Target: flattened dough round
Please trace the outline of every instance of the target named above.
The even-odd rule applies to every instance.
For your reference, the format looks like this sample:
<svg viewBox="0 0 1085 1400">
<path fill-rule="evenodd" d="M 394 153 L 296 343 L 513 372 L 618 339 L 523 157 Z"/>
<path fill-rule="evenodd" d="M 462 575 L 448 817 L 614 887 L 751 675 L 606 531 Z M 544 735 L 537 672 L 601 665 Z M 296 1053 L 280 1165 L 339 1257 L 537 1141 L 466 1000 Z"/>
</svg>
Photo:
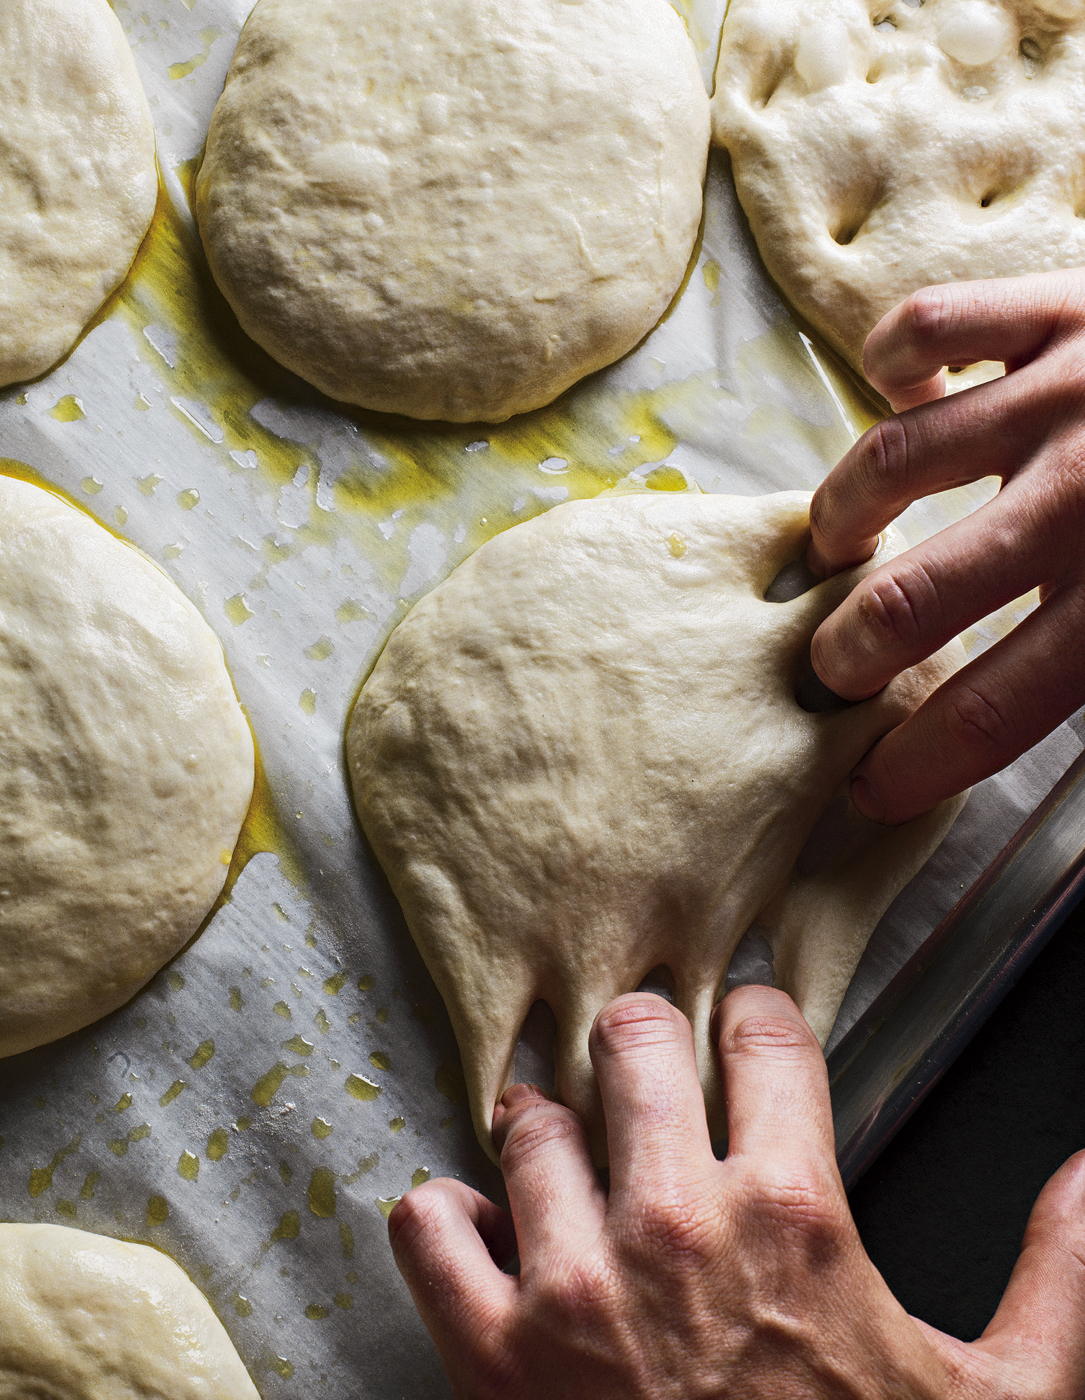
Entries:
<svg viewBox="0 0 1085 1400">
<path fill-rule="evenodd" d="M 660 964 L 671 969 L 676 1002 L 693 1024 L 703 1085 L 716 1129 L 723 1123 L 709 1018 L 738 940 L 753 928 L 772 948 L 776 974 L 824 1042 L 867 938 L 893 897 L 931 853 L 960 808 L 960 799 L 899 828 L 866 823 L 845 801 L 847 777 L 864 753 L 964 659 L 958 642 L 897 679 L 876 697 L 844 710 L 808 714 L 794 699 L 799 672 L 815 630 L 861 576 L 903 548 L 897 535 L 867 564 L 823 583 L 789 602 L 765 602 L 764 593 L 784 565 L 801 557 L 809 537 L 808 496 L 795 493 L 753 499 L 651 492 L 565 504 L 490 541 L 417 605 L 392 635 L 356 703 L 348 734 L 349 767 L 358 813 L 449 1010 L 459 1044 L 479 1138 L 489 1149 L 492 1108 L 509 1080 L 518 1033 L 536 999 L 546 1000 L 557 1019 L 556 1089 L 589 1124 L 600 1158 L 604 1150 L 600 1109 L 586 1044 L 593 1018 L 612 997 L 633 990 Z"/>
<path fill-rule="evenodd" d="M 40 375 L 68 351 L 94 313 L 125 277 L 150 223 L 157 196 L 154 131 L 147 102 L 124 34 L 106 0 L 0 0 L 0 45 L 5 75 L 0 88 L 0 386 Z"/>
<path fill-rule="evenodd" d="M 199 613 L 160 570 L 78 510 L 45 490 L 9 477 L 0 477 L 0 887 L 0 1054 L 9 1055 L 67 1034 L 121 1005 L 195 933 L 220 890 L 253 789 L 253 741 L 227 673 L 220 644 Z"/>
<path fill-rule="evenodd" d="M 661 317 L 685 272 L 699 225 L 709 129 L 708 103 L 688 37 L 667 0 L 260 0 L 244 28 L 210 131 L 196 192 L 197 215 L 213 273 L 247 332 L 280 361 L 338 400 L 426 419 L 498 421 L 549 402 L 572 383 L 629 351 Z"/>
<path fill-rule="evenodd" d="M 0 1229 L 0 1391 L 6 1396 L 54 1396 L 69 1400 L 138 1400 L 165 1396 L 170 1400 L 259 1400 L 258 1393 L 229 1338 L 203 1295 L 174 1262 L 151 1246 L 128 1243 L 57 1225 L 1 1224 Z"/>
<path fill-rule="evenodd" d="M 1085 9 L 1074 0 L 926 0 L 921 6 L 893 0 L 731 0 L 724 29 L 713 106 L 714 139 L 730 149 L 737 191 L 767 268 L 796 309 L 858 370 L 865 337 L 885 312 L 925 285 L 1085 265 Z"/>
</svg>

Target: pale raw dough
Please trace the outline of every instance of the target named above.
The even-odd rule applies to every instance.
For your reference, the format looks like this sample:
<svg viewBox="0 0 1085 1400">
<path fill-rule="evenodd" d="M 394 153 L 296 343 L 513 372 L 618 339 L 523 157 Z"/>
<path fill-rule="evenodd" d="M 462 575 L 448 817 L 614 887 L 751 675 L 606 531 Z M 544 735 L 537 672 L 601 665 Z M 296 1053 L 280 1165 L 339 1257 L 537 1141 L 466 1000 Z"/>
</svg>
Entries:
<svg viewBox="0 0 1085 1400">
<path fill-rule="evenodd" d="M 227 674 L 220 644 L 198 612 L 160 570 L 78 510 L 46 491 L 11 477 L 0 477 L 0 887 L 0 1054 L 9 1055 L 71 1032 L 121 1005 L 195 933 L 221 889 L 252 791 L 254 762 L 253 740 Z"/>
<path fill-rule="evenodd" d="M 945 282 L 1021 274 L 1085 263 L 1085 6 L 1076 0 L 823 0 L 731 0 L 724 29 L 713 106 L 714 138 L 730 150 L 737 190 L 765 264 L 793 305 L 857 369 L 865 337 L 882 316 L 916 289 Z"/>
<path fill-rule="evenodd" d="M 125 277 L 154 214 L 157 191 L 154 132 L 147 103 L 124 33 L 106 0 L 0 0 L 0 48 L 5 72 L 0 91 L 0 386 L 40 375 L 68 351 L 96 310 Z"/>
<path fill-rule="evenodd" d="M 561 1098 L 588 1119 L 602 1155 L 597 1094 L 587 1052 L 588 1031 L 599 1008 L 664 964 L 673 976 L 676 1002 L 694 1026 L 702 1079 L 714 1126 L 720 1128 L 718 1083 L 708 1026 L 733 950 L 745 931 L 756 926 L 773 950 L 777 982 L 793 995 L 823 1042 L 869 934 L 889 902 L 933 850 L 959 810 L 960 799 L 899 828 L 877 827 L 844 808 L 845 779 L 868 748 L 964 659 L 957 642 L 859 706 L 808 714 L 795 701 L 796 675 L 818 625 L 863 574 L 901 550 L 899 535 L 870 561 L 787 602 L 766 602 L 763 594 L 784 565 L 801 557 L 808 537 L 808 496 L 797 492 L 755 499 L 651 493 L 564 504 L 491 540 L 415 607 L 391 637 L 356 704 L 348 734 L 349 769 L 359 815 L 448 1008 L 459 1043 L 479 1138 L 489 1148 L 492 1108 L 509 1079 L 517 1035 L 536 998 L 547 1001 L 557 1019 L 556 1084 Z"/>
<path fill-rule="evenodd" d="M 425 419 L 496 421 L 549 402 L 576 380 L 630 351 L 664 313 L 686 269 L 699 226 L 709 130 L 708 102 L 689 39 L 667 0 L 260 0 L 245 26 L 210 129 L 196 193 L 197 215 L 213 273 L 248 333 L 279 360 L 336 399 Z"/>
<path fill-rule="evenodd" d="M 0 1394 L 6 1397 L 47 1397 L 66 1400 L 259 1400 L 258 1392 L 224 1329 L 202 1294 L 173 1261 L 151 1246 L 128 1243 L 57 1225 L 1 1224 L 0 1229 Z"/>
</svg>

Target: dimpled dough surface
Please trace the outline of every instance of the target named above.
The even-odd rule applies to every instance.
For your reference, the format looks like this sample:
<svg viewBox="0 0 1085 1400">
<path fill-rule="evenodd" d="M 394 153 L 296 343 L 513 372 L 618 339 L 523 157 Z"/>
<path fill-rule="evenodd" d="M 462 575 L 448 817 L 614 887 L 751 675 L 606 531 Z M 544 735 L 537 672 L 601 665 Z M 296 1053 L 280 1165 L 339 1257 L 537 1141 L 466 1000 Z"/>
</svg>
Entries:
<svg viewBox="0 0 1085 1400">
<path fill-rule="evenodd" d="M 691 1019 L 713 1126 L 722 1126 L 709 1018 L 736 943 L 754 925 L 773 949 L 777 982 L 793 995 L 823 1042 L 866 940 L 885 908 L 937 844 L 959 810 L 960 799 L 899 828 L 866 823 L 844 804 L 847 776 L 868 748 L 964 659 L 957 642 L 864 703 L 835 713 L 807 713 L 795 701 L 796 676 L 815 629 L 862 575 L 903 547 L 898 535 L 869 562 L 784 603 L 765 602 L 763 594 L 783 566 L 801 556 L 808 538 L 808 495 L 793 493 L 754 499 L 652 493 L 566 504 L 492 539 L 420 603 L 396 629 L 359 696 L 348 732 L 349 766 L 358 812 L 448 1008 L 460 1047 L 477 1131 L 487 1147 L 493 1106 L 509 1079 L 517 1035 L 535 999 L 545 999 L 557 1017 L 556 1086 L 561 1098 L 586 1118 L 603 1157 L 599 1106 L 586 1045 L 597 1010 L 662 964 L 673 974 L 676 1003 Z"/>
<path fill-rule="evenodd" d="M 105 0 L 0 0 L 0 54 L 4 64 L 0 89 L 0 386 L 40 375 L 69 350 L 93 314 L 126 275 L 153 215 L 157 192 L 154 132 L 148 107 L 123 30 Z"/>
<path fill-rule="evenodd" d="M 197 611 L 159 569 L 60 498 L 20 480 L 0 476 L 0 880 L 0 1054 L 9 1055 L 74 1031 L 122 1004 L 195 933 L 221 888 L 252 790 L 254 756 L 251 736 L 226 670 L 220 644 Z"/>
<path fill-rule="evenodd" d="M 714 137 L 731 151 L 736 186 L 767 268 L 796 308 L 858 369 L 865 337 L 883 314 L 920 287 L 951 281 L 1020 274 L 1085 264 L 1085 6 L 1078 0 L 927 0 L 921 5 L 895 0 L 732 0 L 724 28 L 713 107 Z"/>
<path fill-rule="evenodd" d="M 661 317 L 685 273 L 699 225 L 709 129 L 708 102 L 689 39 L 667 0 L 261 0 L 246 25 L 213 120 L 197 185 L 197 215 L 213 273 L 247 332 L 275 357 L 336 399 L 426 419 L 497 421 L 549 402 L 574 381 L 629 351 Z"/>
<path fill-rule="evenodd" d="M 254 1384 L 206 1299 L 172 1260 L 150 1246 L 127 1243 L 56 1225 L 0 1224 L 0 1393 L 7 1397 L 56 1397 L 65 1400 L 260 1400 Z"/>
</svg>

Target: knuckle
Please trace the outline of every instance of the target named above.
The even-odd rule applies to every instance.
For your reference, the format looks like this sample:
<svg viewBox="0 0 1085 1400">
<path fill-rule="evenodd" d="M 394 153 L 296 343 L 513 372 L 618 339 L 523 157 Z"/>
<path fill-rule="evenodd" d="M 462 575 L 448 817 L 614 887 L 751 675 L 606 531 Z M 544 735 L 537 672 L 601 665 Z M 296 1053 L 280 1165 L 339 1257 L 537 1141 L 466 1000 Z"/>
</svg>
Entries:
<svg viewBox="0 0 1085 1400">
<path fill-rule="evenodd" d="M 871 649 L 912 647 L 941 622 L 942 609 L 935 581 L 919 562 L 896 562 L 889 570 L 872 575 L 858 587 L 855 617 L 862 630 L 868 634 Z"/>
<path fill-rule="evenodd" d="M 859 484 L 865 495 L 878 501 L 895 502 L 908 496 L 912 457 L 911 433 L 907 420 L 893 415 L 871 428 L 861 441 L 858 456 Z"/>
<path fill-rule="evenodd" d="M 395 1253 L 404 1255 L 412 1253 L 422 1237 L 438 1229 L 451 1211 L 445 1183 L 439 1180 L 429 1182 L 412 1190 L 402 1197 L 390 1213 L 388 1220 L 389 1236 Z"/>
<path fill-rule="evenodd" d="M 711 1218 L 700 1201 L 686 1193 L 667 1196 L 657 1195 L 642 1205 L 636 1223 L 635 1233 L 638 1246 L 653 1260 L 666 1259 L 669 1271 L 673 1271 L 678 1262 L 696 1272 L 711 1263 L 718 1251 L 719 1221 Z"/>
<path fill-rule="evenodd" d="M 939 339 L 956 329 L 961 319 L 958 295 L 945 285 L 935 285 L 923 288 L 911 294 L 901 308 L 901 327 L 912 343 L 922 346 Z"/>
<path fill-rule="evenodd" d="M 836 1258 L 845 1245 L 847 1230 L 838 1180 L 819 1161 L 798 1159 L 769 1165 L 760 1164 L 751 1170 L 746 1185 L 746 1210 L 758 1226 L 761 1234 L 799 1252 L 811 1264 L 821 1268 Z"/>
<path fill-rule="evenodd" d="M 745 1017 L 729 1030 L 725 1040 L 724 1047 L 726 1051 L 737 1054 L 762 1054 L 767 1051 L 808 1053 L 816 1043 L 808 1026 L 788 1017 L 758 1014 Z"/>
<path fill-rule="evenodd" d="M 617 999 L 602 1010 L 597 1017 L 593 1029 L 593 1040 L 597 1049 L 608 1055 L 637 1054 L 643 1051 L 654 1052 L 662 1048 L 672 1048 L 690 1036 L 689 1024 L 679 1012 L 661 997 L 641 994 L 634 994 Z"/>
<path fill-rule="evenodd" d="M 963 683 L 954 687 L 947 699 L 946 724 L 949 735 L 957 745 L 979 754 L 1002 749 L 1012 743 L 1015 727 L 1009 714 L 993 699 L 976 686 Z"/>
<path fill-rule="evenodd" d="M 514 1171 L 528 1161 L 554 1146 L 579 1139 L 583 1131 L 577 1118 L 571 1111 L 555 1103 L 539 1100 L 527 1105 L 510 1120 L 500 1154 L 502 1171 Z"/>
</svg>

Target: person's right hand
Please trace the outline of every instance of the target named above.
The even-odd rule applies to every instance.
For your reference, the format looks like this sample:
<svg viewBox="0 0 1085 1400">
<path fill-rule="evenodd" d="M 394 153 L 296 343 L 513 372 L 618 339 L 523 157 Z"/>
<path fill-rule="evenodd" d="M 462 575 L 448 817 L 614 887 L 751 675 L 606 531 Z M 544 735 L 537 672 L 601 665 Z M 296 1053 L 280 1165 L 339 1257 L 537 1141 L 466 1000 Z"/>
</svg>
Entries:
<svg viewBox="0 0 1085 1400">
<path fill-rule="evenodd" d="M 852 701 L 866 698 L 973 623 L 1038 586 L 1042 604 L 1013 631 L 948 680 L 904 723 L 877 743 L 853 774 L 852 799 L 863 815 L 891 823 L 903 822 L 996 771 L 1025 751 L 1085 702 L 1085 269 L 935 287 L 914 294 L 877 324 L 866 343 L 863 362 L 869 379 L 899 412 L 867 432 L 825 479 L 812 500 L 810 566 L 823 577 L 871 556 L 881 530 L 917 498 L 993 475 L 1003 480 L 999 494 L 983 507 L 868 575 L 817 631 L 811 653 L 816 674 L 835 693 Z M 945 398 L 942 367 L 983 359 L 1004 360 L 1007 376 Z"/>
</svg>

